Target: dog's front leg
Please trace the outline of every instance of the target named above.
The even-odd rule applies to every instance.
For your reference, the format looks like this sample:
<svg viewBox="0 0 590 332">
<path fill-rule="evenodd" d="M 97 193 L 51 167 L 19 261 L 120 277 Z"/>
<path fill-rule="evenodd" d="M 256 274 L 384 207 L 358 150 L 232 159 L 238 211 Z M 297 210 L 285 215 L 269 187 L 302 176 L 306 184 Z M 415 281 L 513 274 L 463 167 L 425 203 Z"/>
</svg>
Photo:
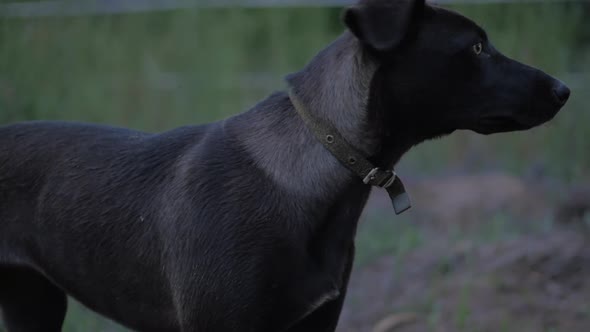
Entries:
<svg viewBox="0 0 590 332">
<path fill-rule="evenodd" d="M 286 332 L 334 332 L 336 329 L 340 315 L 346 295 L 349 280 L 353 264 L 355 249 L 353 243 L 350 248 L 346 265 L 342 278 L 342 284 L 340 288 L 339 295 L 335 298 L 320 305 L 313 311 L 307 315 L 293 326 L 289 328 Z"/>
</svg>

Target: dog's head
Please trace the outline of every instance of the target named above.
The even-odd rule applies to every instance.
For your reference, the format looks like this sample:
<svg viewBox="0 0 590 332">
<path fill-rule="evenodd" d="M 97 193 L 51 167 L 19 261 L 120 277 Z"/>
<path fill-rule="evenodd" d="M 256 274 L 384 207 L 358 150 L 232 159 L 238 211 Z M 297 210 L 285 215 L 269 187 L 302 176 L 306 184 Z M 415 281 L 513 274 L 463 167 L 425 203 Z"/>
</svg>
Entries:
<svg viewBox="0 0 590 332">
<path fill-rule="evenodd" d="M 536 69 L 517 62 L 503 55 L 494 48 L 483 29 L 470 20 L 451 11 L 426 5 L 423 0 L 362 0 L 358 4 L 344 11 L 343 20 L 351 32 L 360 42 L 363 48 L 378 64 L 378 69 L 372 81 L 370 103 L 379 104 L 384 109 L 393 108 L 384 116 L 394 123 L 403 123 L 404 127 L 425 139 L 446 134 L 458 129 L 467 129 L 486 134 L 529 129 L 552 119 L 568 100 L 570 91 L 562 82 Z"/>
</svg>

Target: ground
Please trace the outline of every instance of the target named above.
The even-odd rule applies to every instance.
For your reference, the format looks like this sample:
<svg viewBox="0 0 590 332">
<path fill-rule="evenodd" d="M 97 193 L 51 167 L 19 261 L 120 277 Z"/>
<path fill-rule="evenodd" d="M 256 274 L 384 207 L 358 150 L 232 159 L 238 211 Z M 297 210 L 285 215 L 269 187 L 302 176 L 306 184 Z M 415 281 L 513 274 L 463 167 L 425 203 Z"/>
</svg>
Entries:
<svg viewBox="0 0 590 332">
<path fill-rule="evenodd" d="M 487 174 L 472 176 L 451 176 L 441 180 L 429 179 L 410 181 L 407 187 L 414 190 L 415 212 L 398 223 L 392 215 L 388 227 L 400 230 L 401 235 L 390 230 L 391 239 L 398 243 L 409 237 L 404 247 L 388 247 L 384 243 L 381 256 L 378 248 L 363 256 L 377 235 L 387 233 L 386 221 L 378 220 L 389 202 L 380 195 L 375 195 L 370 203 L 359 235 L 360 261 L 352 277 L 348 299 L 339 328 L 339 332 L 366 331 L 382 332 L 391 331 L 413 332 L 432 331 L 552 331 L 581 332 L 590 330 L 590 227 L 584 215 L 590 205 L 590 196 L 587 191 L 542 181 L 525 180 L 501 174 Z M 568 214 L 575 202 L 578 213 Z"/>
</svg>

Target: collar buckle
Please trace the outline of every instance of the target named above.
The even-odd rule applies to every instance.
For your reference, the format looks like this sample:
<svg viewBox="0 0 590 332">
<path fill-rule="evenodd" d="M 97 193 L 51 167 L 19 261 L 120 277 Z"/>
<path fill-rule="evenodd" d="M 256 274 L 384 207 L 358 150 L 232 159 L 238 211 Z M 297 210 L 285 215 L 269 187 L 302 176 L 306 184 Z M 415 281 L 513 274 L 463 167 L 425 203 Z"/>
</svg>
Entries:
<svg viewBox="0 0 590 332">
<path fill-rule="evenodd" d="M 363 153 L 357 150 L 350 144 L 346 140 L 331 124 L 314 117 L 305 107 L 297 97 L 293 89 L 289 89 L 289 97 L 295 109 L 300 116 L 307 127 L 329 152 L 347 168 L 363 179 L 363 183 L 369 185 L 386 189 L 392 201 L 395 212 L 399 214 L 405 211 L 411 207 L 411 203 L 403 183 L 394 170 L 383 170 L 377 167 L 366 158 Z M 367 175 L 367 170 L 370 170 Z"/>
<path fill-rule="evenodd" d="M 394 170 L 388 170 L 384 171 L 379 168 L 380 167 L 376 167 L 371 170 L 363 180 L 363 183 L 368 184 L 386 189 L 392 186 L 398 176 Z"/>
</svg>

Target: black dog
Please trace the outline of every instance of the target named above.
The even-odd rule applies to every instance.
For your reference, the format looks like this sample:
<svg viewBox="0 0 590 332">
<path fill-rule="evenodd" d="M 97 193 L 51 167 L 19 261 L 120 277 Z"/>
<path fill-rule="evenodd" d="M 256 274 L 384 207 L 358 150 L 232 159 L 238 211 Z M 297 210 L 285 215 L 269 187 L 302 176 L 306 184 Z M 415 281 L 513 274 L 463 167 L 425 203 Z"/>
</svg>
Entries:
<svg viewBox="0 0 590 332">
<path fill-rule="evenodd" d="M 34 122 L 0 127 L 0 303 L 8 331 L 60 331 L 66 308 L 66 293 L 92 309 L 128 327 L 143 331 L 191 331 L 214 332 L 237 331 L 335 331 L 345 294 L 354 254 L 353 240 L 358 219 L 371 189 L 318 140 L 309 124 L 304 121 L 287 93 L 278 92 L 243 114 L 216 123 L 182 128 L 155 135 L 123 129 L 72 123 Z M 287 77 L 294 96 L 313 118 L 328 124 L 374 164 L 389 170 L 409 148 L 423 141 L 465 128 L 484 134 L 528 129 L 550 120 L 566 102 L 570 92 L 564 84 L 542 72 L 510 60 L 493 48 L 484 31 L 471 21 L 450 11 L 425 5 L 423 0 L 365 0 L 345 11 L 344 21 L 349 30 L 314 58 L 304 70 Z"/>
</svg>

